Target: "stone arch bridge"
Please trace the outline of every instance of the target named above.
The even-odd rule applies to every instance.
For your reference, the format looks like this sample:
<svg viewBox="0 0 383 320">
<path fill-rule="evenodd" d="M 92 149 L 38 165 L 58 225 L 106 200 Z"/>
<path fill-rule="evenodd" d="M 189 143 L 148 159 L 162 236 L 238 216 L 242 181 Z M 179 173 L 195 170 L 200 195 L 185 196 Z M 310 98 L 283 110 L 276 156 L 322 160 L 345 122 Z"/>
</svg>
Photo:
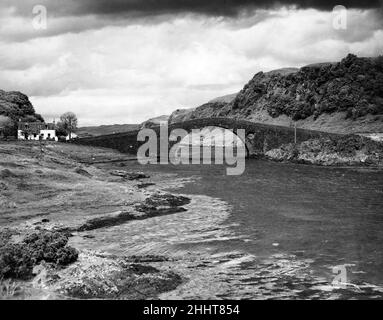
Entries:
<svg viewBox="0 0 383 320">
<path fill-rule="evenodd" d="M 304 129 L 296 129 L 289 127 L 272 125 L 257 123 L 248 121 L 228 118 L 200 118 L 167 125 L 167 137 L 169 137 L 172 131 L 176 129 L 182 129 L 190 133 L 194 129 L 201 129 L 213 126 L 230 130 L 236 134 L 239 129 L 245 129 L 245 142 L 248 157 L 263 155 L 267 151 L 288 143 L 294 143 L 296 137 L 298 143 L 304 141 L 325 136 L 334 136 L 334 134 Z M 127 153 L 136 154 L 139 147 L 146 142 L 137 140 L 137 136 L 140 130 L 134 130 L 134 131 L 91 137 L 77 139 L 74 143 L 84 145 L 111 148 Z M 149 128 L 155 131 L 159 142 L 160 138 L 160 126 Z M 169 143 L 169 148 L 178 141 Z"/>
</svg>

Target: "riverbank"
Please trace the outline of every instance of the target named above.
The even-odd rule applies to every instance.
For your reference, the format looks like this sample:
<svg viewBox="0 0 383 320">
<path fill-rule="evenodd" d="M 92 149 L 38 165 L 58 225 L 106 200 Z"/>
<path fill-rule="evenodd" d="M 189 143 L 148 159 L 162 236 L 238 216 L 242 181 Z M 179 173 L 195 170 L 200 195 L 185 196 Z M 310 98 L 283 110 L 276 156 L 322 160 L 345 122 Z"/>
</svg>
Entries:
<svg viewBox="0 0 383 320">
<path fill-rule="evenodd" d="M 140 299 L 155 298 L 158 294 L 175 288 L 184 280 L 167 266 L 165 271 L 161 267 L 161 261 L 167 261 L 168 257 L 151 255 L 131 256 L 117 256 L 95 250 L 88 250 L 72 244 L 73 239 L 90 239 L 96 236 L 87 234 L 93 230 L 109 228 L 136 220 L 140 220 L 187 211 L 185 207 L 191 202 L 189 198 L 163 192 L 151 181 L 151 177 L 141 172 L 130 172 L 127 168 L 127 156 L 111 150 L 63 144 L 49 144 L 10 142 L 0 144 L 0 152 L 2 156 L 0 163 L 0 226 L 1 230 L 0 259 L 1 297 L 14 299 L 57 298 L 111 298 Z M 109 162 L 112 158 L 119 170 L 108 170 L 85 164 L 95 162 Z"/>
<path fill-rule="evenodd" d="M 285 144 L 278 148 L 270 150 L 264 154 L 266 157 L 272 160 L 279 161 L 285 161 L 326 166 L 371 166 L 383 168 L 383 143 L 365 137 L 354 135 L 344 135 L 346 136 L 334 138 L 330 137 L 316 139 L 312 139 L 296 144 Z"/>
<path fill-rule="evenodd" d="M 0 259 L 7 262 L 3 271 L 19 270 L 26 273 L 27 279 L 7 275 L 1 286 L 1 297 L 15 299 L 77 299 L 81 298 L 144 299 L 330 299 L 381 297 L 383 290 L 381 272 L 382 251 L 377 249 L 382 241 L 381 196 L 382 174 L 368 169 L 312 166 L 251 159 L 246 161 L 246 170 L 242 176 L 226 176 L 224 165 L 157 165 L 143 166 L 112 150 L 62 144 L 37 144 L 0 144 L 3 157 L 1 161 L 2 205 L 0 217 L 1 233 L 0 250 L 20 259 Z M 347 265 L 349 287 L 341 288 L 333 285 L 333 267 Z"/>
</svg>

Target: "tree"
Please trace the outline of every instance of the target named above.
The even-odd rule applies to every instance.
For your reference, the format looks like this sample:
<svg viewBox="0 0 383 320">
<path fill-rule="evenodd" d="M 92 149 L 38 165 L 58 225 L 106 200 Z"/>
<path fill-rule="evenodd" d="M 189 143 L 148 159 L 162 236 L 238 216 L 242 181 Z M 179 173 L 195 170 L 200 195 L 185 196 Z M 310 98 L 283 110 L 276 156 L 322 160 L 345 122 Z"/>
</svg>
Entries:
<svg viewBox="0 0 383 320">
<path fill-rule="evenodd" d="M 0 136 L 2 135 L 6 137 L 11 136 L 15 136 L 16 134 L 17 128 L 15 127 L 15 123 L 8 117 L 1 115 L 0 116 Z"/>
<path fill-rule="evenodd" d="M 66 135 L 69 135 L 69 139 L 71 139 L 72 135 L 72 134 L 77 128 L 78 123 L 77 116 L 72 112 L 65 112 L 60 118 L 60 120 L 57 125 L 57 131 L 60 132 L 65 132 Z"/>
<path fill-rule="evenodd" d="M 56 126 L 56 133 L 57 137 L 66 137 L 68 134 L 67 130 L 64 128 L 62 123 L 60 122 L 58 122 Z"/>
</svg>

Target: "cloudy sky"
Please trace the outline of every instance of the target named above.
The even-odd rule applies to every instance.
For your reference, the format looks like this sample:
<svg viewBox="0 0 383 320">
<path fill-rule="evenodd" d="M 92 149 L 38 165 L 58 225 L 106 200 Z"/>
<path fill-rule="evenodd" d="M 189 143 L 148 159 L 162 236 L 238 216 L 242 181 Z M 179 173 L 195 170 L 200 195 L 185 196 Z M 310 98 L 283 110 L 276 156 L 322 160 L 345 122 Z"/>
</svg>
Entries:
<svg viewBox="0 0 383 320">
<path fill-rule="evenodd" d="M 236 92 L 258 71 L 266 71 L 283 67 L 301 66 L 316 62 L 336 61 L 351 52 L 361 56 L 375 56 L 383 53 L 383 17 L 381 0 L 361 1 L 281 0 L 277 2 L 262 0 L 89 0 L 0 0 L 0 89 L 20 91 L 29 96 L 37 111 L 50 121 L 66 111 L 72 110 L 78 115 L 81 125 L 91 125 L 121 123 L 138 123 L 152 117 L 170 113 L 177 108 L 195 107 L 215 97 Z M 333 11 L 334 5 L 343 4 L 347 9 L 347 28 L 334 28 L 334 20 L 339 22 L 339 11 Z M 44 30 L 41 12 L 36 5 L 43 5 L 47 11 L 47 24 Z"/>
</svg>

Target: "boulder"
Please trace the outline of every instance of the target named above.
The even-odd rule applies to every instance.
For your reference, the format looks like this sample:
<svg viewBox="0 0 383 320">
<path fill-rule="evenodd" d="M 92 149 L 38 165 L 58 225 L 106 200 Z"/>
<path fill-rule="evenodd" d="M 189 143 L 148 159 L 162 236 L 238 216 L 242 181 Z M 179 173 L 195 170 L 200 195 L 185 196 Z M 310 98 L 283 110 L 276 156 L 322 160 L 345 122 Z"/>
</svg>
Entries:
<svg viewBox="0 0 383 320">
<path fill-rule="evenodd" d="M 93 176 L 89 173 L 89 172 L 84 169 L 80 168 L 76 168 L 75 171 L 76 173 L 84 176 L 89 178 Z"/>
</svg>

